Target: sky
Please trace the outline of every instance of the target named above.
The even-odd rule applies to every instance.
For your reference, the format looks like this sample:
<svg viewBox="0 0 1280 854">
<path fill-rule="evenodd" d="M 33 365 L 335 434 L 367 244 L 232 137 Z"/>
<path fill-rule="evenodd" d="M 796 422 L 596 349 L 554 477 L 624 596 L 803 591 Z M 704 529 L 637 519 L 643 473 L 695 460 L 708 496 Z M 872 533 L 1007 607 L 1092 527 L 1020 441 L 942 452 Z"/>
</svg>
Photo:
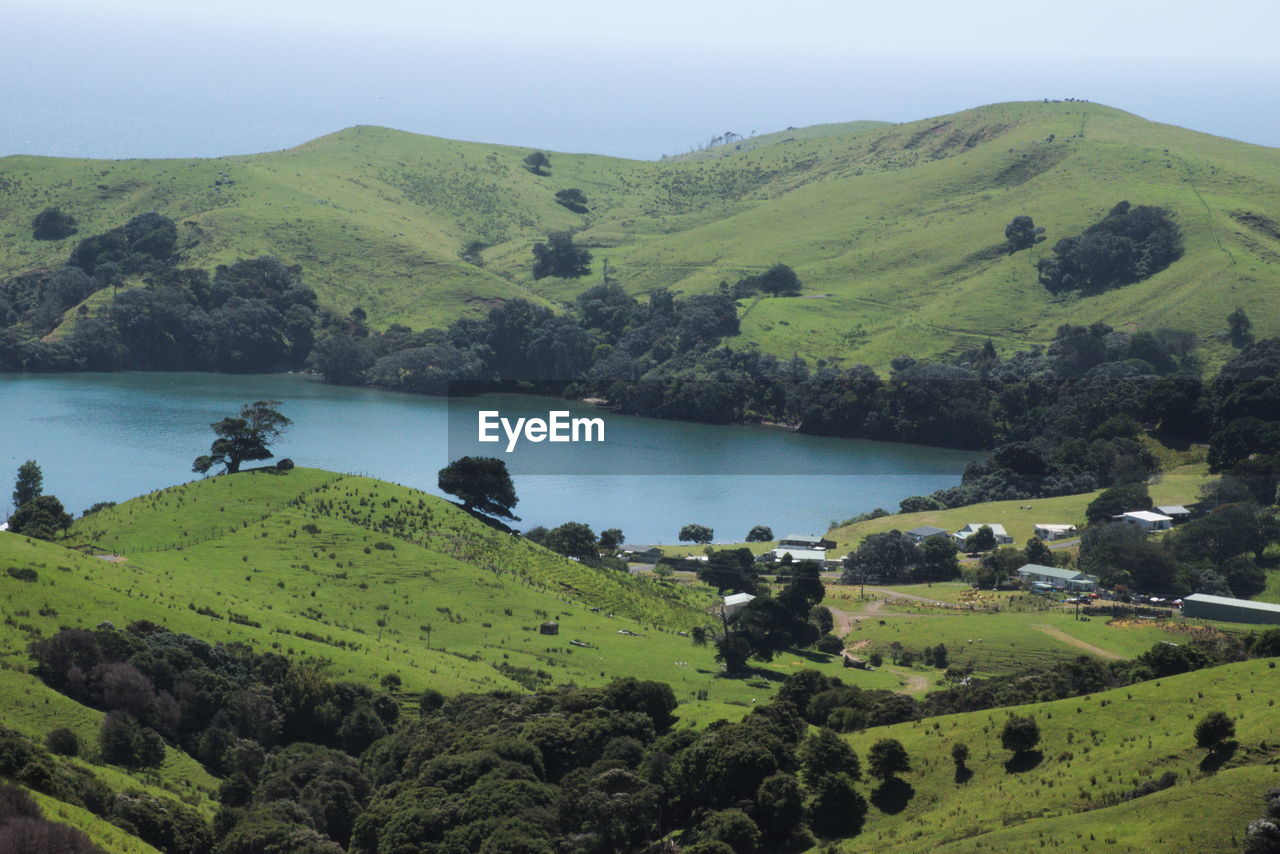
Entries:
<svg viewBox="0 0 1280 854">
<path fill-rule="evenodd" d="M 1173 1 L 1081 0 L 1059 5 L 997 0 L 938 2 L 650 0 L 640 4 L 560 0 L 445 3 L 416 0 L 204 0 L 7 0 L 0 52 L 0 152 L 103 157 L 209 156 L 281 149 L 354 124 L 375 124 L 452 138 L 649 159 L 686 151 L 727 130 L 744 135 L 818 123 L 869 119 L 911 121 L 997 101 L 1076 97 L 1117 106 L 1148 118 L 1264 145 L 1280 146 L 1279 4 L 1261 0 Z"/>
</svg>

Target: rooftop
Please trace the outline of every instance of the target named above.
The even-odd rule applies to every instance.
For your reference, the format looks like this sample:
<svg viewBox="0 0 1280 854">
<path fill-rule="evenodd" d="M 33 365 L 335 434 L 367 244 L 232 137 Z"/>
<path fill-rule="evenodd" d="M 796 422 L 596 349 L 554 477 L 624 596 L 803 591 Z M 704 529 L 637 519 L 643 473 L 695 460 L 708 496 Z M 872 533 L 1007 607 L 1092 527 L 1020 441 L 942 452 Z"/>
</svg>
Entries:
<svg viewBox="0 0 1280 854">
<path fill-rule="evenodd" d="M 1072 570 L 1054 567 L 1050 567 L 1034 564 L 1028 564 L 1019 568 L 1017 572 L 1020 574 L 1025 573 L 1031 573 L 1064 580 L 1080 580 L 1090 578 L 1087 574 Z"/>
<path fill-rule="evenodd" d="M 756 598 L 754 595 L 746 593 L 739 593 L 729 595 L 724 597 L 723 602 L 725 606 L 749 603 Z"/>
<path fill-rule="evenodd" d="M 1276 613 L 1280 613 L 1280 604 L 1277 604 L 1197 593 L 1183 598 L 1183 602 L 1197 602 L 1229 606 Z"/>
<path fill-rule="evenodd" d="M 939 527 L 926 525 L 912 529 L 906 532 L 908 534 L 913 534 L 923 536 L 928 536 L 943 533 L 947 533 L 945 529 Z"/>
<path fill-rule="evenodd" d="M 1133 518 L 1139 520 L 1152 522 L 1165 521 L 1172 521 L 1171 517 L 1150 511 L 1143 510 L 1141 511 L 1132 511 L 1121 514 L 1121 517 Z"/>
</svg>

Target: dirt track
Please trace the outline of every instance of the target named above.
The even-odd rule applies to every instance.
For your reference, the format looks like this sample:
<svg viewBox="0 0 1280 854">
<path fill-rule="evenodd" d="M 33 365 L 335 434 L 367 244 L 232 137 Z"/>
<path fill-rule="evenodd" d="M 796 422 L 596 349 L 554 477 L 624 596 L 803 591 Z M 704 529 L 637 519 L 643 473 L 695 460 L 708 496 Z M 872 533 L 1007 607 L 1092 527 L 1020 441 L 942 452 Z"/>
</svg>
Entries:
<svg viewBox="0 0 1280 854">
<path fill-rule="evenodd" d="M 1123 660 L 1123 656 L 1096 646 L 1074 637 L 1055 627 L 1042 624 L 1032 624 L 1032 627 L 1054 638 L 1093 655 L 1110 660 Z"/>
</svg>

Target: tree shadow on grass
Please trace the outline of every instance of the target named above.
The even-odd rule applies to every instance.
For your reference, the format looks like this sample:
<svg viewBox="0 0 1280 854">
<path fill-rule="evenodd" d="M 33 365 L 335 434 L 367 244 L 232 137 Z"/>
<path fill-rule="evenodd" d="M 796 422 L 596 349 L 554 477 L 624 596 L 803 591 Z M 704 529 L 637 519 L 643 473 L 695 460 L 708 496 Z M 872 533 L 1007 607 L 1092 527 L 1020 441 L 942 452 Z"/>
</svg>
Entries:
<svg viewBox="0 0 1280 854">
<path fill-rule="evenodd" d="M 792 649 L 787 651 L 797 656 L 819 664 L 825 664 L 830 662 L 834 659 L 834 655 L 813 650 Z"/>
<path fill-rule="evenodd" d="M 1228 761 L 1233 757 L 1238 746 L 1237 741 L 1229 741 L 1212 751 L 1200 762 L 1199 767 L 1202 772 L 1208 774 L 1216 773 Z"/>
<path fill-rule="evenodd" d="M 958 784 L 965 784 L 973 777 L 974 773 L 968 766 L 959 766 L 955 769 L 954 782 Z"/>
<path fill-rule="evenodd" d="M 1018 752 L 1003 764 L 1007 773 L 1023 773 L 1038 767 L 1043 760 L 1043 753 L 1038 750 Z"/>
<path fill-rule="evenodd" d="M 873 791 L 870 798 L 871 803 L 884 814 L 897 814 L 903 811 L 914 796 L 915 792 L 914 788 L 904 780 L 896 777 L 891 777 Z"/>
</svg>

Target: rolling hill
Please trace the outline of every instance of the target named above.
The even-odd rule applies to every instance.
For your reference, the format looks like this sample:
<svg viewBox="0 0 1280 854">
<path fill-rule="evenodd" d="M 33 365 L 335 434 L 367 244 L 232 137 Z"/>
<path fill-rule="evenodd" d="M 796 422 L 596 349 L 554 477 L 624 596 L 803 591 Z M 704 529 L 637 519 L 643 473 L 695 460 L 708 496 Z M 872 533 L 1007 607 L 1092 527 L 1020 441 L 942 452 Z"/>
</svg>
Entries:
<svg viewBox="0 0 1280 854">
<path fill-rule="evenodd" d="M 733 346 L 757 345 L 769 352 L 885 364 L 895 355 L 931 356 L 991 337 L 1002 351 L 1048 341 L 1059 324 L 1103 322 L 1125 329 L 1173 327 L 1196 331 L 1209 343 L 1211 361 L 1227 349 L 1217 337 L 1235 304 L 1249 311 L 1260 336 L 1280 332 L 1272 307 L 1280 295 L 1280 152 L 1151 122 L 1110 107 L 1082 102 L 1027 102 L 992 105 L 908 124 L 851 123 L 785 131 L 658 163 L 552 152 L 550 175 L 538 176 L 522 166 L 529 149 L 458 142 L 373 127 L 354 127 L 282 152 L 201 160 L 98 161 L 17 156 L 0 159 L 0 276 L 62 262 L 74 241 L 40 242 L 31 237 L 30 218 L 50 204 L 77 217 L 81 237 L 113 227 L 138 213 L 154 209 L 179 221 L 185 263 L 206 267 L 268 252 L 300 265 L 323 302 L 342 311 L 361 306 L 374 324 L 438 325 L 512 297 L 559 304 L 601 279 L 605 261 L 612 277 L 636 294 L 664 287 L 699 293 L 781 261 L 795 268 L 806 286 L 803 296 L 743 301 L 742 333 Z M 1185 256 L 1148 280 L 1093 296 L 1054 296 L 1038 283 L 1034 265 L 1060 238 L 1079 233 L 1121 200 L 1170 208 L 1184 232 Z M 530 246 L 553 230 L 571 230 L 596 256 L 590 277 L 532 280 Z M 1043 243 L 1011 255 L 1001 251 L 1005 223 L 1024 213 L 1047 230 Z M 554 192 L 568 187 L 586 193 L 588 214 L 575 213 L 556 203 Z"/>
</svg>

